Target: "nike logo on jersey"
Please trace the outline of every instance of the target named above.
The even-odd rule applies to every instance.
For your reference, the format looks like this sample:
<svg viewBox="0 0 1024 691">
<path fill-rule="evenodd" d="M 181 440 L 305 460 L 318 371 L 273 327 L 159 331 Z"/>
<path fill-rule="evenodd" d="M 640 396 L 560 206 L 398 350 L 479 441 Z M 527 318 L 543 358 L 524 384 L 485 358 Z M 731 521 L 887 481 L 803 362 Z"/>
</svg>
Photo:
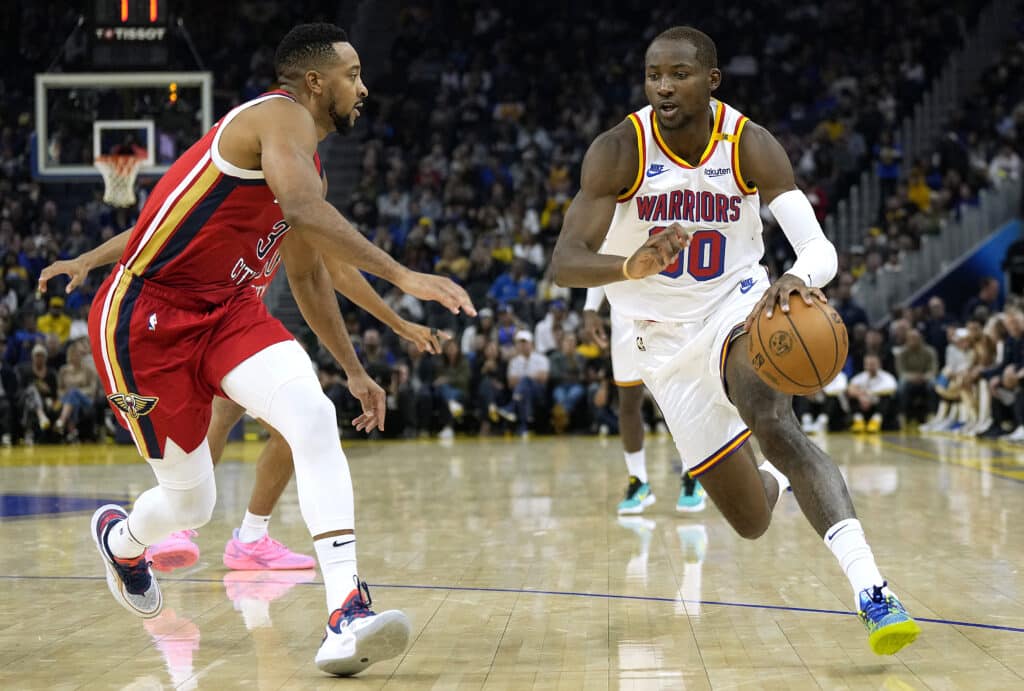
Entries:
<svg viewBox="0 0 1024 691">
<path fill-rule="evenodd" d="M 718 177 L 731 174 L 731 168 L 727 167 L 723 168 L 708 168 L 704 170 L 706 177 Z"/>
<path fill-rule="evenodd" d="M 646 175 L 648 178 L 656 176 L 668 171 L 663 164 L 651 164 L 647 171 Z"/>
<path fill-rule="evenodd" d="M 747 294 L 753 287 L 757 281 L 752 278 L 746 278 L 741 281 L 740 286 L 740 292 L 743 294 Z"/>
</svg>

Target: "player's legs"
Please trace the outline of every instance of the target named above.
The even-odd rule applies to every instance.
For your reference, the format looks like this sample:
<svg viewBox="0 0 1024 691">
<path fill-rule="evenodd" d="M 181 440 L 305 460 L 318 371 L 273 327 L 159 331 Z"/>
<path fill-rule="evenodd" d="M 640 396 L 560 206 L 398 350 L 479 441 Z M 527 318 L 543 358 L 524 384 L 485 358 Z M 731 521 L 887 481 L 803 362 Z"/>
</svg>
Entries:
<svg viewBox="0 0 1024 691">
<path fill-rule="evenodd" d="M 269 537 L 268 531 L 271 514 L 293 475 L 293 465 L 292 454 L 287 442 L 277 431 L 265 423 L 261 423 L 270 435 L 258 458 L 254 483 L 247 510 L 240 527 L 236 529 L 225 547 L 223 561 L 226 567 L 236 570 L 289 570 L 314 568 L 315 560 L 310 556 L 293 552 L 280 542 Z"/>
<path fill-rule="evenodd" d="M 301 512 L 312 536 L 325 583 L 329 616 L 326 636 L 317 655 L 317 664 L 322 670 L 336 674 L 354 674 L 374 662 L 400 654 L 406 646 L 410 632 L 408 620 L 401 612 L 391 611 L 376 615 L 368 610 L 369 598 L 357 577 L 354 522 L 354 500 L 348 464 L 338 439 L 334 406 L 323 393 L 308 356 L 295 341 L 285 341 L 265 348 L 243 361 L 222 378 L 221 388 L 228 396 L 277 429 L 288 443 L 292 451 Z"/>
<path fill-rule="evenodd" d="M 787 476 L 803 513 L 834 554 L 851 583 L 859 612 L 869 631 L 872 648 L 879 654 L 892 654 L 914 640 L 919 632 L 918 628 L 886 586 L 867 543 L 844 480 L 834 462 L 802 432 L 792 407 L 791 397 L 774 390 L 761 380 L 746 357 L 748 335 L 738 337 L 726 358 L 726 380 L 730 397 L 767 458 Z M 709 472 L 705 485 L 710 495 L 715 496 Z"/>
</svg>

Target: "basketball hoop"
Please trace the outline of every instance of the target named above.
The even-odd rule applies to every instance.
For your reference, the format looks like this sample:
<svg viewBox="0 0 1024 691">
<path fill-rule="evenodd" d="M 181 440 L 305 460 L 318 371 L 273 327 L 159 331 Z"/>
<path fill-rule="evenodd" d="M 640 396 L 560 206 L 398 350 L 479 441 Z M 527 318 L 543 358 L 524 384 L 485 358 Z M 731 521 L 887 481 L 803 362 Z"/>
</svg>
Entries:
<svg viewBox="0 0 1024 691">
<path fill-rule="evenodd" d="M 95 158 L 94 165 L 101 172 L 105 186 L 103 201 L 115 207 L 132 207 L 136 201 L 134 189 L 138 173 L 145 158 L 133 155 L 102 155 Z"/>
</svg>

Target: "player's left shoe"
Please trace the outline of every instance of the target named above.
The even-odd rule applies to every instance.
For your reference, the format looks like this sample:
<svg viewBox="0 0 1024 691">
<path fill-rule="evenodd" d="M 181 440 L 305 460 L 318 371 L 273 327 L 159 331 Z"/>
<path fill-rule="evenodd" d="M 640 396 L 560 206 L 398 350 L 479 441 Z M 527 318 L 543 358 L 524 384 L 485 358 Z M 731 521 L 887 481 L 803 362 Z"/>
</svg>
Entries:
<svg viewBox="0 0 1024 691">
<path fill-rule="evenodd" d="M 112 504 L 108 504 L 98 508 L 93 515 L 91 523 L 91 530 L 95 545 L 104 562 L 108 588 L 118 603 L 137 616 L 147 619 L 159 615 L 163 604 L 161 592 L 144 554 L 134 558 L 127 559 L 115 557 L 108 545 L 108 536 L 112 528 L 119 522 L 127 519 L 127 514 L 122 507 Z"/>
<path fill-rule="evenodd" d="M 226 544 L 222 562 L 227 568 L 235 570 L 288 570 L 311 569 L 315 567 L 314 557 L 293 552 L 284 545 L 266 535 L 254 542 L 242 542 L 238 537 L 239 529 L 235 529 L 231 540 Z"/>
<path fill-rule="evenodd" d="M 656 499 L 651 490 L 649 483 L 640 481 L 636 476 L 630 476 L 628 485 L 624 499 L 617 505 L 617 513 L 621 515 L 628 514 L 639 514 L 643 512 L 645 508 L 655 503 Z"/>
<path fill-rule="evenodd" d="M 699 482 L 690 476 L 688 472 L 683 474 L 682 484 L 676 507 L 676 512 L 701 512 L 706 506 L 706 498 L 705 493 Z"/>
<path fill-rule="evenodd" d="M 194 530 L 183 530 L 174 532 L 166 539 L 148 547 L 145 554 L 154 569 L 164 572 L 191 566 L 197 562 L 200 553 L 199 548 L 192 540 L 198 533 Z"/>
<path fill-rule="evenodd" d="M 388 610 L 378 614 L 369 609 L 372 602 L 367 585 L 356 577 L 356 587 L 340 608 L 330 614 L 322 643 L 315 657 L 316 666 L 323 672 L 339 676 L 349 676 L 357 674 L 370 665 L 400 655 L 407 648 L 411 633 L 411 627 L 408 617 L 400 610 Z"/>
<path fill-rule="evenodd" d="M 887 584 L 883 583 L 882 587 L 876 586 L 859 592 L 859 617 L 868 630 L 870 647 L 877 655 L 892 655 L 914 641 L 922 630 L 906 611 L 901 602 L 893 594 L 886 594 L 883 590 Z"/>
</svg>

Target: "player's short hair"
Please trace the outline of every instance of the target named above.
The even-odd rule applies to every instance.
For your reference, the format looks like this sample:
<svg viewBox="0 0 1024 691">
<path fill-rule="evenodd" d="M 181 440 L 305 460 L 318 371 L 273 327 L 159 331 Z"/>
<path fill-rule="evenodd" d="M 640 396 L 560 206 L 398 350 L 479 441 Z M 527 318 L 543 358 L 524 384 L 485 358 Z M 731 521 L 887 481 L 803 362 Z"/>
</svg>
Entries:
<svg viewBox="0 0 1024 691">
<path fill-rule="evenodd" d="M 689 26 L 676 26 L 668 29 L 659 34 L 651 41 L 651 46 L 655 42 L 661 40 L 680 40 L 689 42 L 696 48 L 696 57 L 701 66 L 709 69 L 718 67 L 717 50 L 715 43 L 708 35 L 697 29 Z"/>
<path fill-rule="evenodd" d="M 334 43 L 348 41 L 347 33 L 341 28 L 329 23 L 308 23 L 295 26 L 284 36 L 277 48 L 275 56 L 275 70 L 280 79 L 286 72 L 313 68 L 332 59 L 336 55 L 333 47 Z"/>
</svg>

